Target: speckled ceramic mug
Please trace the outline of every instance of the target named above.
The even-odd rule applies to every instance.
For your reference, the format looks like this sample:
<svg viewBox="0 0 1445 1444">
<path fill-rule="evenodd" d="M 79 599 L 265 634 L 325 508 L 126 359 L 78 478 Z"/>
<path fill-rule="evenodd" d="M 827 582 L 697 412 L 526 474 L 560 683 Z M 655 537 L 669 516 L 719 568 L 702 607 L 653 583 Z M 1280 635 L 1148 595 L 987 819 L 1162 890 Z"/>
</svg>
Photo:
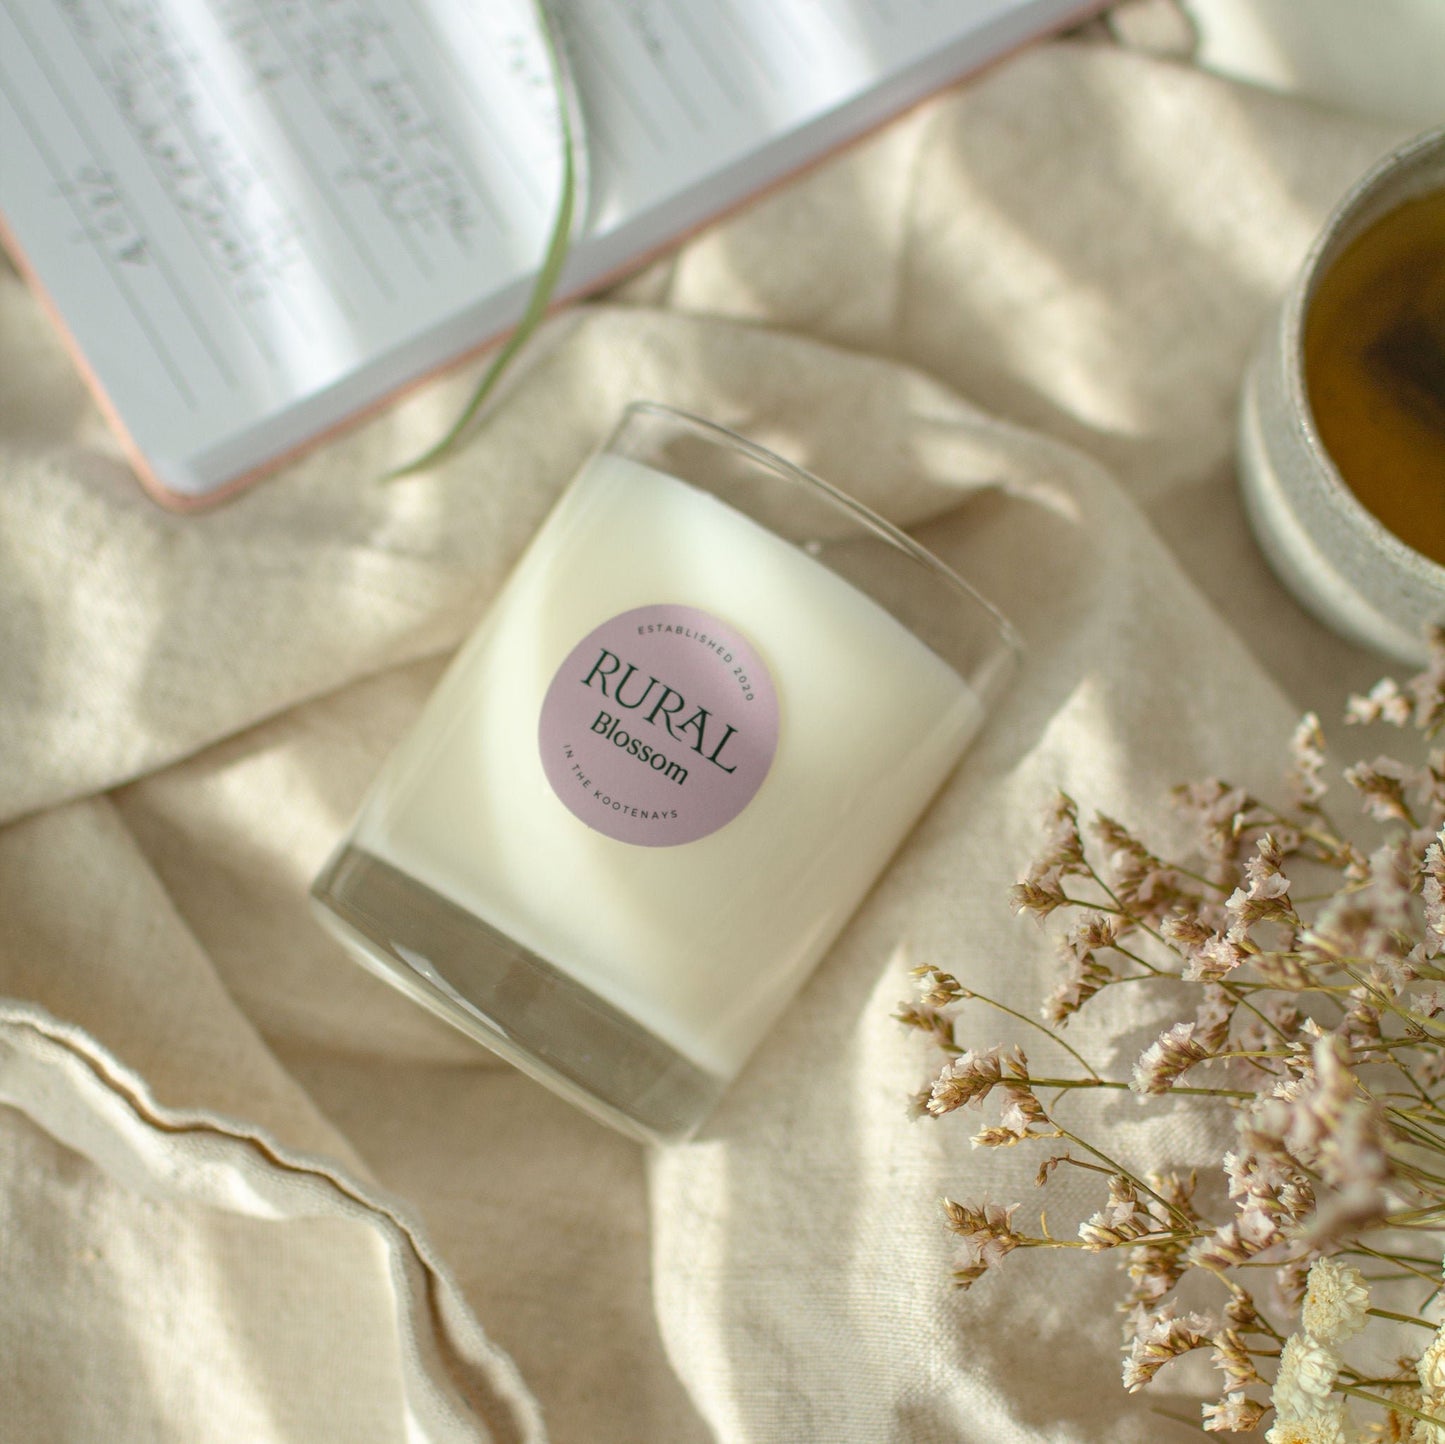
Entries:
<svg viewBox="0 0 1445 1444">
<path fill-rule="evenodd" d="M 1426 656 L 1425 632 L 1430 624 L 1445 624 L 1445 568 L 1395 537 L 1354 495 L 1324 447 L 1309 401 L 1303 363 L 1303 327 L 1320 279 L 1348 246 L 1374 222 L 1406 201 L 1445 188 L 1445 127 L 1414 138 L 1378 163 L 1340 202 L 1310 252 L 1247 375 L 1241 403 L 1238 459 L 1241 487 L 1254 534 L 1275 572 L 1300 602 L 1336 632 L 1407 664 L 1422 665 Z"/>
</svg>

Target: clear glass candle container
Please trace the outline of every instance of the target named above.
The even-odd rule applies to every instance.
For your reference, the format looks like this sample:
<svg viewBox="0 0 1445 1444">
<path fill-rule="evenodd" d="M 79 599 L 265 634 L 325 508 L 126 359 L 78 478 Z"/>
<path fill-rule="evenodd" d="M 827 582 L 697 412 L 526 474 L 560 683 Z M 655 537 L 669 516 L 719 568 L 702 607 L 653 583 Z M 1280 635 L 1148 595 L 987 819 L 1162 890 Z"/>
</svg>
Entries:
<svg viewBox="0 0 1445 1444">
<path fill-rule="evenodd" d="M 605 1121 L 641 1139 L 678 1140 L 696 1128 L 830 945 L 963 753 L 1012 671 L 1018 649 L 1007 622 L 954 574 L 898 531 L 828 485 L 731 432 L 666 407 L 640 402 L 571 483 L 364 800 L 356 822 L 312 887 L 318 914 L 360 962 L 483 1044 Z"/>
</svg>

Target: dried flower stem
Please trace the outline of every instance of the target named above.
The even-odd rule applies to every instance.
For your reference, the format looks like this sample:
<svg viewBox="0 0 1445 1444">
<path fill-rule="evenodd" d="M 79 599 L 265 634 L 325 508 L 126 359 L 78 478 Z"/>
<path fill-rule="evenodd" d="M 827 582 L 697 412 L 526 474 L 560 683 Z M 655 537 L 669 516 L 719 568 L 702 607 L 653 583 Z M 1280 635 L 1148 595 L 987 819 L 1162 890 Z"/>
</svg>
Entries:
<svg viewBox="0 0 1445 1444">
<path fill-rule="evenodd" d="M 1399 1399 L 1389 1399 L 1371 1393 L 1359 1385 L 1337 1384 L 1336 1387 L 1341 1394 L 1386 1408 L 1392 1413 L 1405 1416 L 1429 1425 L 1445 1427 L 1445 1416 L 1431 1414 L 1414 1407 Z M 1387 1382 L 1398 1383 L 1398 1379 Z"/>
<path fill-rule="evenodd" d="M 1103 1081 L 1097 1070 L 1073 1047 L 1044 1024 L 990 996 L 963 988 L 960 995 L 964 998 L 981 1002 L 992 1008 L 1013 1018 L 1042 1033 L 1071 1056 L 1085 1069 L 1092 1079 Z"/>
</svg>

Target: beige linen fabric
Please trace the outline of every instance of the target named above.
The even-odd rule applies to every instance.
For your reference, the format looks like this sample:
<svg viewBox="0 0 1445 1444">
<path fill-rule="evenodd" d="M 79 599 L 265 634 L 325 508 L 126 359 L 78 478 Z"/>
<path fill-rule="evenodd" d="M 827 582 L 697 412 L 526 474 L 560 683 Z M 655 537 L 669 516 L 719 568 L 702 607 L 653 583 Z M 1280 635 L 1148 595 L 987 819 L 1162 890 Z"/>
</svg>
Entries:
<svg viewBox="0 0 1445 1444">
<path fill-rule="evenodd" d="M 599 1441 L 1153 1441 L 1190 1435 L 1152 1410 L 1178 1400 L 1123 1396 L 1101 1270 L 1022 1258 L 966 1296 L 950 1291 L 939 1198 L 1024 1195 L 1035 1161 L 972 1154 L 963 1126 L 909 1124 L 904 1108 L 925 1061 L 890 1015 L 914 962 L 935 962 L 1029 1010 L 1047 984 L 1049 944 L 1004 905 L 1054 785 L 1140 825 L 1167 827 L 1161 797 L 1172 782 L 1216 772 L 1266 787 L 1298 709 L 1326 712 L 1382 667 L 1327 635 L 1286 600 L 1252 549 L 1231 484 L 1232 410 L 1249 347 L 1331 201 L 1395 136 L 1383 129 L 1103 46 L 1061 42 L 1019 55 L 695 240 L 611 298 L 556 319 L 471 447 L 424 477 L 384 486 L 375 478 L 437 433 L 469 388 L 469 375 L 438 382 L 211 515 L 177 519 L 141 497 L 36 303 L 12 276 L 0 283 L 0 894 L 0 1433 L 16 1441 L 540 1439 Z M 652 1153 L 606 1131 L 475 1048 L 347 962 L 308 918 L 304 893 L 379 763 L 577 464 L 633 397 L 666 400 L 740 428 L 911 527 L 1013 615 L 1031 648 L 1021 681 L 826 962 L 697 1141 Z M 1200 1126 L 1118 1103 L 1100 1114 L 1123 1150 L 1199 1155 Z"/>
</svg>

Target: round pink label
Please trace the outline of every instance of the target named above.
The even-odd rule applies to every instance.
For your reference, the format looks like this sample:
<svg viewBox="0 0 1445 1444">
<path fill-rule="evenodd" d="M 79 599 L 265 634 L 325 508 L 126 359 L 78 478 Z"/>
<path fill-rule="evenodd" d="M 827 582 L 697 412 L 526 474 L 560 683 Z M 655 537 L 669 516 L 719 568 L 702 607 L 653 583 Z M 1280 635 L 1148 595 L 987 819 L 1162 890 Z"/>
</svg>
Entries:
<svg viewBox="0 0 1445 1444">
<path fill-rule="evenodd" d="M 695 841 L 722 828 L 746 807 L 765 779 L 778 745 L 779 707 L 771 677 L 758 653 L 734 628 L 698 608 L 657 603 L 624 612 L 599 625 L 574 647 L 551 681 L 542 705 L 539 724 L 539 752 L 548 781 L 564 805 L 586 825 L 619 841 L 646 846 L 669 846 Z"/>
</svg>

